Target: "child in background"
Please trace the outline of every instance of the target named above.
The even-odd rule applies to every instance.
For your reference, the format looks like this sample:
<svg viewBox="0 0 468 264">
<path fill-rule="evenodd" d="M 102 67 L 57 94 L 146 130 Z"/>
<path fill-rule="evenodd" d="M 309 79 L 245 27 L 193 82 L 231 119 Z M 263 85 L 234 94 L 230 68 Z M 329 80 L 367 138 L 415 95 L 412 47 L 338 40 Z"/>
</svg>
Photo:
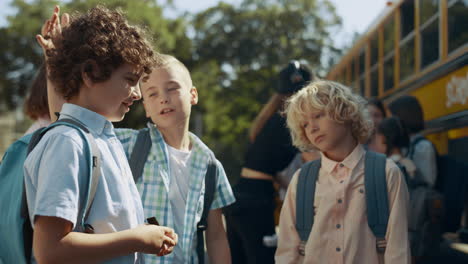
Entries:
<svg viewBox="0 0 468 264">
<path fill-rule="evenodd" d="M 431 142 L 425 138 L 421 133 L 424 128 L 424 115 L 423 110 L 417 98 L 413 96 L 406 95 L 400 97 L 388 105 L 388 107 L 392 115 L 399 117 L 401 121 L 407 129 L 410 139 L 409 149 L 407 149 L 406 156 L 413 161 L 417 168 L 420 172 L 423 179 L 429 187 L 434 187 L 437 179 L 437 154 L 435 149 Z"/>
<path fill-rule="evenodd" d="M 402 171 L 407 181 L 407 185 L 411 188 L 413 182 L 417 182 L 416 175 L 417 170 L 414 163 L 403 155 L 403 150 L 409 147 L 409 138 L 406 129 L 398 117 L 391 117 L 382 120 L 376 130 L 375 151 L 386 155 L 398 165 Z"/>
<path fill-rule="evenodd" d="M 38 36 L 38 40 L 46 51 L 49 76 L 58 95 L 68 101 L 63 106 L 60 117 L 74 120 L 87 127 L 96 144 L 101 157 L 100 176 L 93 202 L 87 218 L 94 234 L 84 233 L 76 223 L 82 207 L 83 188 L 81 183 L 89 178 L 89 165 L 84 153 L 86 144 L 76 129 L 65 126 L 58 126 L 47 132 L 25 161 L 24 176 L 30 218 L 34 229 L 33 244 L 34 259 L 39 263 L 142 263 L 142 258 L 138 252 L 162 255 L 170 253 L 177 242 L 177 237 L 172 229 L 153 225 L 144 225 L 142 205 L 122 146 L 116 137 L 111 121 L 121 121 L 133 101 L 141 98 L 138 84 L 143 72 L 149 73 L 154 61 L 154 54 L 139 28 L 129 25 L 120 12 L 97 7 L 72 19 L 69 25 L 62 29 L 58 20 L 59 8 L 55 7 L 53 16 L 47 23 L 46 36 Z"/>
<path fill-rule="evenodd" d="M 369 118 L 364 99 L 352 93 L 349 88 L 337 83 L 328 81 L 319 81 L 310 84 L 288 99 L 286 107 L 287 121 L 294 145 L 302 150 L 317 149 L 321 152 L 321 164 L 316 185 L 314 208 L 306 208 L 314 211 L 315 219 L 309 236 L 303 251 L 298 249 L 301 243 L 296 227 L 296 192 L 299 170 L 290 183 L 280 218 L 278 247 L 275 257 L 276 263 L 369 263 L 388 263 L 401 264 L 410 263 L 410 254 L 407 227 L 408 193 L 406 185 L 400 171 L 393 161 L 387 159 L 385 168 L 388 191 L 389 211 L 388 226 L 385 237 L 386 247 L 383 255 L 376 250 L 376 238 L 368 226 L 364 182 L 364 157 L 366 152 L 361 144 L 366 142 L 372 131 L 372 124 Z"/>
<path fill-rule="evenodd" d="M 25 100 L 24 105 L 24 111 L 26 115 L 34 121 L 34 122 L 28 129 L 25 133 L 25 135 L 33 132 L 40 128 L 48 126 L 51 122 L 49 114 L 47 87 L 45 64 L 43 63 L 40 67 L 30 87 L 28 95 Z"/>
<path fill-rule="evenodd" d="M 379 99 L 375 98 L 370 98 L 367 105 L 367 108 L 369 112 L 372 122 L 373 120 L 374 126 L 374 131 L 373 133 L 366 144 L 367 148 L 372 151 L 377 151 L 375 146 L 376 142 L 375 135 L 375 131 L 379 125 L 382 120 L 386 117 L 386 113 L 385 108 L 383 104 Z"/>
</svg>

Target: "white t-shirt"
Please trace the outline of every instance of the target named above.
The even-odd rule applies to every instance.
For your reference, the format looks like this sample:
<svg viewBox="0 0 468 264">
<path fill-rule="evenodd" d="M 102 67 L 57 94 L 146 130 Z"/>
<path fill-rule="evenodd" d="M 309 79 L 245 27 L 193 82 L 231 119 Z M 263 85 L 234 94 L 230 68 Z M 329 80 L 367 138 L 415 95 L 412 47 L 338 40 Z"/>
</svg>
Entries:
<svg viewBox="0 0 468 264">
<path fill-rule="evenodd" d="M 187 165 L 190 157 L 191 151 L 188 152 L 179 150 L 167 145 L 169 154 L 170 183 L 169 188 L 169 196 L 174 218 L 174 229 L 177 234 L 183 234 L 185 210 L 189 188 L 189 177 L 190 169 Z M 174 263 L 183 263 L 183 252 L 179 245 L 177 245 L 174 250 Z"/>
</svg>

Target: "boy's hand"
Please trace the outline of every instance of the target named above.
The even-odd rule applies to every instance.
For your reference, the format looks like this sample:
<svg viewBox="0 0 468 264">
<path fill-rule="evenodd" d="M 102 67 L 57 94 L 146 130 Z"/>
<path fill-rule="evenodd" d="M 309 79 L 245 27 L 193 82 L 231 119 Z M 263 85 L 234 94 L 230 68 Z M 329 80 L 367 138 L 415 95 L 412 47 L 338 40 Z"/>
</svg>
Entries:
<svg viewBox="0 0 468 264">
<path fill-rule="evenodd" d="M 166 232 L 165 235 L 173 239 L 174 242 L 175 240 L 175 244 L 173 245 L 166 243 L 163 244 L 163 246 L 160 251 L 157 255 L 159 256 L 163 256 L 169 254 L 174 250 L 174 246 L 178 243 L 178 236 L 171 228 L 170 232 Z"/>
<path fill-rule="evenodd" d="M 178 238 L 176 234 L 173 229 L 167 227 L 152 225 L 141 225 L 134 229 L 135 232 L 138 239 L 142 244 L 139 251 L 143 253 L 151 254 L 155 254 L 159 256 L 163 256 L 168 254 L 172 252 L 175 245 L 177 244 Z"/>
<path fill-rule="evenodd" d="M 59 6 L 55 6 L 54 11 L 50 19 L 46 20 L 43 25 L 41 30 L 41 34 L 36 35 L 36 40 L 41 46 L 45 55 L 49 49 L 50 50 L 53 49 L 55 46 L 53 42 L 56 38 L 62 34 L 62 28 L 66 27 L 69 23 L 69 16 L 66 12 L 62 15 L 61 19 L 59 18 L 60 10 Z"/>
</svg>

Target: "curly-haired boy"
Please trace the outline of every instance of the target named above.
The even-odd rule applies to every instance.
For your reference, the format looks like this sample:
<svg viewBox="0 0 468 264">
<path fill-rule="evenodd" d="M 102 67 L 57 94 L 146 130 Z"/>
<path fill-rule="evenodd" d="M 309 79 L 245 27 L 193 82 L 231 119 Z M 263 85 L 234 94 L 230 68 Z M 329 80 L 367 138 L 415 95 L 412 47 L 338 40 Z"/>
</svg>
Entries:
<svg viewBox="0 0 468 264">
<path fill-rule="evenodd" d="M 172 229 L 153 225 L 144 225 L 144 214 L 140 198 L 132 177 L 124 151 L 114 132 L 112 121 L 121 121 L 134 101 L 141 98 L 138 83 L 143 73 L 148 73 L 155 60 L 153 50 L 137 27 L 130 26 L 121 13 L 101 7 L 96 7 L 83 14 L 71 18 L 67 27 L 58 28 L 58 7 L 47 26 L 52 28 L 46 32 L 58 32 L 53 39 L 53 48 L 48 49 L 47 60 L 48 74 L 58 94 L 68 102 L 63 105 L 59 119 L 66 118 L 80 123 L 88 129 L 96 144 L 101 157 L 100 177 L 93 203 L 88 216 L 89 230 L 93 230 L 92 234 L 82 232 L 77 222 L 78 216 L 82 210 L 83 180 L 88 178 L 89 165 L 85 155 L 86 143 L 77 130 L 66 126 L 57 126 L 47 132 L 25 161 L 25 184 L 30 218 L 34 229 L 33 244 L 33 255 L 36 261 L 42 263 L 94 263 L 106 261 L 110 263 L 138 263 L 143 260 L 138 252 L 163 255 L 172 251 L 173 247 L 177 242 L 177 236 Z M 47 44 L 48 35 L 37 39 Z"/>
<path fill-rule="evenodd" d="M 302 150 L 318 149 L 321 153 L 321 160 L 312 162 L 305 166 L 295 174 L 289 186 L 280 217 L 278 246 L 275 257 L 276 263 L 410 263 L 410 256 L 407 226 L 408 191 L 402 174 L 394 162 L 378 154 L 366 151 L 361 144 L 366 141 L 372 131 L 372 124 L 367 112 L 365 102 L 360 96 L 353 94 L 349 88 L 337 83 L 328 81 L 318 81 L 310 84 L 294 95 L 288 100 L 285 110 L 287 117 L 287 124 L 291 132 L 293 144 Z M 370 199 L 378 188 L 369 188 L 368 179 L 380 178 L 379 185 L 388 195 L 379 194 L 376 199 Z M 382 203 L 383 213 L 368 205 L 373 205 L 378 198 Z M 371 219 L 385 215 L 378 223 L 378 231 Z M 303 189 L 304 185 L 314 186 L 309 193 Z M 310 202 L 303 202 L 302 197 Z M 309 173 L 303 175 L 302 170 Z M 377 210 L 379 214 L 371 213 Z"/>
</svg>

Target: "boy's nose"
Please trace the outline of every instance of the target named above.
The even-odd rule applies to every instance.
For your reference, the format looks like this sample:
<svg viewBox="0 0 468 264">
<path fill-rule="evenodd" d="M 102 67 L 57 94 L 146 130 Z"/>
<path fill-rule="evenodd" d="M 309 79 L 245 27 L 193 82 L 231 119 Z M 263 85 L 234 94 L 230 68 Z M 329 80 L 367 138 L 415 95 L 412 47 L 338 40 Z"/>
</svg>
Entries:
<svg viewBox="0 0 468 264">
<path fill-rule="evenodd" d="M 160 99 L 160 103 L 163 104 L 165 104 L 169 102 L 169 100 L 167 96 L 163 95 L 162 95 Z"/>
<path fill-rule="evenodd" d="M 319 129 L 319 127 L 317 126 L 311 126 L 310 131 L 312 133 L 314 133 L 318 131 Z"/>
<path fill-rule="evenodd" d="M 132 96 L 133 100 L 140 100 L 142 98 L 140 86 L 139 84 L 138 84 L 134 86 L 132 90 Z"/>
</svg>

